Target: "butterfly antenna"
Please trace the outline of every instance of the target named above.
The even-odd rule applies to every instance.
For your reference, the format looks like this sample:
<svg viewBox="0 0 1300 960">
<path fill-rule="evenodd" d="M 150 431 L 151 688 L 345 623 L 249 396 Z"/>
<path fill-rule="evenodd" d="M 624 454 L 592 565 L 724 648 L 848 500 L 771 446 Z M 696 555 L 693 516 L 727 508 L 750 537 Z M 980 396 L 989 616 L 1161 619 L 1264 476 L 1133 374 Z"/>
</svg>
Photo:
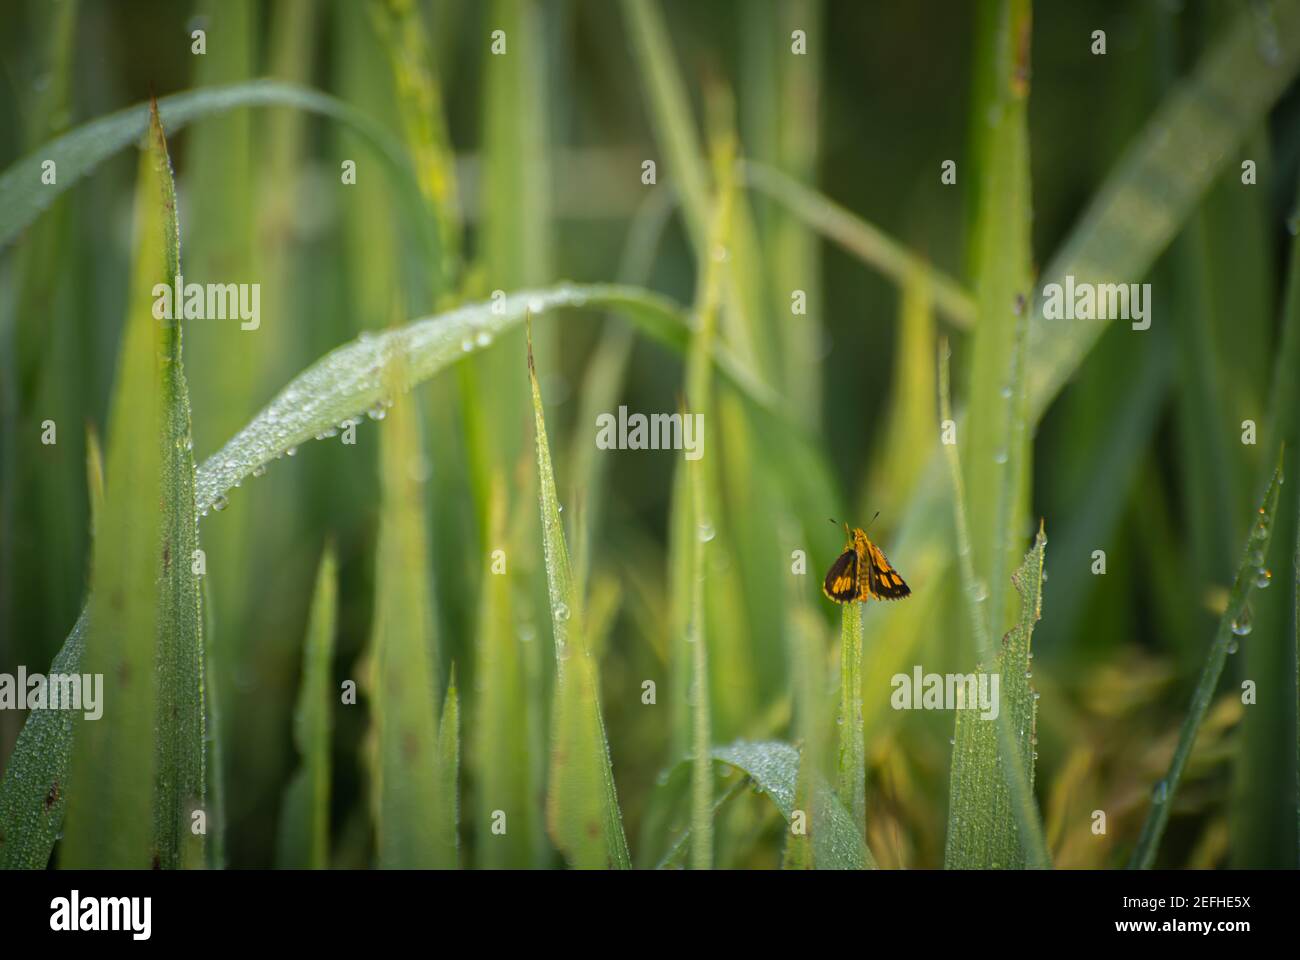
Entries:
<svg viewBox="0 0 1300 960">
<path fill-rule="evenodd" d="M 867 528 L 868 532 L 870 528 L 875 519 L 879 517 L 881 511 L 877 511 L 873 516 L 871 521 L 869 523 Z"/>
</svg>

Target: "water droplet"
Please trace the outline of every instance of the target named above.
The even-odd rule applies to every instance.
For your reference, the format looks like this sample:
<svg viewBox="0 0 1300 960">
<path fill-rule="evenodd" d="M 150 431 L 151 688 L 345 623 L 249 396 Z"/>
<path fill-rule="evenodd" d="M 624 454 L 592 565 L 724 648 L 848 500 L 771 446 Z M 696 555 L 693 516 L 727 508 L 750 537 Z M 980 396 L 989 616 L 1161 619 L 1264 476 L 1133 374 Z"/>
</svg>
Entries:
<svg viewBox="0 0 1300 960">
<path fill-rule="evenodd" d="M 1262 567 L 1257 571 L 1256 586 L 1261 589 L 1267 588 L 1271 583 L 1271 571 Z"/>
<path fill-rule="evenodd" d="M 1167 798 L 1168 789 L 1166 781 L 1160 780 L 1154 786 L 1152 792 L 1152 799 L 1155 804 L 1163 804 Z"/>
<path fill-rule="evenodd" d="M 1006 385 L 1000 389 L 1000 396 L 1005 399 L 1010 399 L 1013 393 L 1012 389 L 1010 385 Z"/>
<path fill-rule="evenodd" d="M 711 251 L 711 255 L 714 261 L 723 262 L 728 259 L 728 250 L 724 245 L 718 244 L 713 247 Z"/>
<path fill-rule="evenodd" d="M 1032 671 L 1027 670 L 1026 669 L 1025 674 L 1026 679 L 1032 679 L 1033 673 L 1032 675 Z"/>
<path fill-rule="evenodd" d="M 528 307 L 530 312 L 535 313 L 539 313 L 544 311 L 545 305 L 539 297 L 530 299 Z"/>
<path fill-rule="evenodd" d="M 226 460 L 224 463 L 224 469 L 232 471 L 237 468 L 237 464 L 232 460 Z"/>
<path fill-rule="evenodd" d="M 1034 691 L 1032 696 L 1035 701 L 1039 700 L 1041 697 L 1041 693 L 1038 691 Z"/>
<path fill-rule="evenodd" d="M 267 471 L 267 467 L 265 463 L 256 465 L 252 472 L 252 476 L 257 477 L 261 477 L 265 475 Z"/>
<path fill-rule="evenodd" d="M 367 415 L 371 420 L 380 421 L 386 417 L 387 409 L 381 400 L 367 410 Z"/>
<path fill-rule="evenodd" d="M 1230 640 L 1226 649 L 1229 655 L 1233 655 L 1237 653 L 1239 649 L 1239 642 L 1235 639 Z"/>
<path fill-rule="evenodd" d="M 705 542 L 712 541 L 716 535 L 715 530 L 711 523 L 706 521 L 698 524 L 697 534 L 700 541 Z"/>
<path fill-rule="evenodd" d="M 1250 634 L 1253 628 L 1252 617 L 1250 608 L 1247 604 L 1242 610 L 1240 614 L 1232 621 L 1231 626 L 1232 632 L 1237 636 L 1245 636 Z"/>
<path fill-rule="evenodd" d="M 492 334 L 486 330 L 480 330 L 476 336 L 475 341 L 478 347 L 484 348 L 490 345 L 492 341 Z"/>
<path fill-rule="evenodd" d="M 955 736 L 949 738 L 949 743 L 951 746 L 955 746 L 956 742 Z"/>
<path fill-rule="evenodd" d="M 222 511 L 228 506 L 228 499 L 224 494 L 216 496 L 212 504 L 212 509 L 218 512 Z"/>
<path fill-rule="evenodd" d="M 556 620 L 563 622 L 568 621 L 570 616 L 570 611 L 567 605 L 562 602 L 554 607 L 553 613 Z"/>
<path fill-rule="evenodd" d="M 286 449 L 285 454 L 290 457 L 296 456 L 297 451 L 297 447 L 293 446 Z"/>
<path fill-rule="evenodd" d="M 463 338 L 461 344 L 461 351 L 468 353 L 473 349 L 473 341 L 469 336 Z"/>
<path fill-rule="evenodd" d="M 1008 452 L 1004 449 L 1000 449 L 995 453 L 994 460 L 996 464 L 1005 464 L 1008 460 Z"/>
<path fill-rule="evenodd" d="M 977 580 L 973 586 L 972 591 L 972 598 L 977 602 L 982 602 L 986 600 L 988 596 L 988 592 L 986 584 L 981 580 Z"/>
</svg>

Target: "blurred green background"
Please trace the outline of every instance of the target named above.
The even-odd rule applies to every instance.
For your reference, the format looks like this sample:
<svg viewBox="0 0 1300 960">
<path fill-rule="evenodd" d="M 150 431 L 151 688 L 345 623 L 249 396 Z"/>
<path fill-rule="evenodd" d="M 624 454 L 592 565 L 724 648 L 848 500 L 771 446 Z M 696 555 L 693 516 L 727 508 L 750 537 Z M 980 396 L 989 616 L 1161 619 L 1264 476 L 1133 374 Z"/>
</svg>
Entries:
<svg viewBox="0 0 1300 960">
<path fill-rule="evenodd" d="M 687 177 L 657 115 L 633 5 L 581 0 L 396 3 L 227 0 L 211 3 L 0 0 L 0 169 L 85 120 L 173 91 L 271 76 L 329 92 L 373 118 L 405 145 L 436 218 L 440 255 L 431 263 L 404 195 L 354 132 L 316 115 L 272 106 L 203 117 L 168 138 L 180 196 L 181 251 L 187 280 L 261 283 L 261 329 L 192 322 L 184 331 L 196 459 L 209 458 L 304 366 L 356 335 L 504 292 L 569 280 L 634 282 L 690 305 L 701 278 Z M 1034 671 L 1039 700 L 1036 790 L 1056 866 L 1121 866 L 1132 849 L 1155 782 L 1163 775 L 1267 474 L 1290 418 L 1272 415 L 1299 170 L 1300 99 L 1288 78 L 1240 143 L 1206 140 L 1222 169 L 1151 269 L 1115 280 L 1154 283 L 1154 325 L 1142 334 L 1111 324 L 1032 430 L 1032 475 L 1017 556 L 1043 516 L 1050 541 Z M 712 737 L 796 740 L 796 678 L 811 658 L 815 689 L 834 689 L 839 610 L 821 596 L 818 579 L 842 544 L 826 516 L 866 525 L 914 589 L 905 623 L 866 632 L 867 840 L 881 867 L 942 865 L 952 714 L 890 711 L 886 645 L 910 637 L 899 671 L 973 669 L 946 511 L 934 516 L 949 551 L 938 561 L 899 548 L 908 505 L 937 439 L 935 359 L 940 336 L 952 341 L 955 398 L 973 388 L 971 322 L 936 308 L 929 273 L 881 270 L 746 180 L 734 200 L 753 225 L 747 273 L 726 290 L 720 336 L 776 391 L 819 468 L 804 475 L 722 389 L 709 427 L 725 530 L 709 566 Z M 981 179 L 990 160 L 981 69 L 993 3 L 665 0 L 657 6 L 684 84 L 700 167 L 733 138 L 746 169 L 775 169 L 842 205 L 972 293 L 995 250 L 977 250 Z M 551 653 L 521 330 L 419 387 L 440 677 L 455 669 L 461 700 L 461 865 L 558 866 L 564 861 L 541 829 Z M 46 669 L 85 602 L 89 539 L 85 430 L 104 432 L 130 273 L 134 150 L 107 160 L 0 253 L 0 672 Z M 595 311 L 539 321 L 534 343 L 569 544 L 585 566 L 610 750 L 633 861 L 654 866 L 686 822 L 665 771 L 684 756 L 683 727 L 668 694 L 677 648 L 670 524 L 676 454 L 596 451 L 593 412 L 675 410 L 685 386 L 682 357 Z M 299 763 L 292 725 L 316 566 L 327 541 L 338 548 L 339 606 L 331 685 L 362 678 L 375 597 L 379 424 L 361 425 L 356 446 L 313 442 L 230 495 L 230 508 L 203 520 L 210 669 L 220 700 L 216 777 L 224 797 L 224 863 L 275 866 L 286 789 Z M 1165 99 L 1240 15 L 1270 43 L 1270 4 L 1099 2 L 1037 5 L 1027 115 L 1032 269 L 1046 265 Z M 1160 866 L 1296 866 L 1295 499 L 1288 483 L 1274 534 L 1273 588 L 1256 594 L 1252 631 L 1231 659 L 1176 800 Z M 488 851 L 482 670 L 487 558 L 509 528 L 512 649 L 526 696 L 510 706 L 534 820 L 507 855 Z M 344 867 L 373 863 L 365 683 L 358 706 L 332 706 L 329 862 Z M 782 820 L 763 798 L 741 791 L 717 814 L 718 866 L 777 867 L 784 847 Z M 23 716 L 1 711 L 0 762 L 12 751 Z M 807 576 L 789 577 L 791 550 L 807 551 Z M 358 161 L 357 185 L 340 186 L 340 162 Z M 38 445 L 43 420 L 57 421 L 58 445 Z M 1245 419 L 1260 424 L 1260 444 L 1239 442 Z M 643 680 L 659 683 L 659 706 L 641 703 Z M 1257 162 L 1258 185 L 1242 186 L 1241 160 Z M 1258 703 L 1241 705 L 1241 680 L 1258 682 Z M 793 290 L 807 291 L 807 316 L 790 315 Z M 1108 811 L 1107 835 L 1090 832 L 1094 809 Z M 790 31 L 802 29 L 808 54 L 791 55 Z M 957 184 L 940 183 L 943 161 L 957 161 Z M 207 53 L 190 53 L 193 29 L 206 31 Z M 1107 551 L 1106 576 L 1092 574 L 1093 550 Z M 506 31 L 507 54 L 490 53 L 495 29 Z M 1093 30 L 1106 31 L 1106 55 L 1091 53 Z M 657 184 L 642 183 L 642 161 L 656 161 Z M 1165 184 L 1147 183 L 1157 213 Z"/>
</svg>

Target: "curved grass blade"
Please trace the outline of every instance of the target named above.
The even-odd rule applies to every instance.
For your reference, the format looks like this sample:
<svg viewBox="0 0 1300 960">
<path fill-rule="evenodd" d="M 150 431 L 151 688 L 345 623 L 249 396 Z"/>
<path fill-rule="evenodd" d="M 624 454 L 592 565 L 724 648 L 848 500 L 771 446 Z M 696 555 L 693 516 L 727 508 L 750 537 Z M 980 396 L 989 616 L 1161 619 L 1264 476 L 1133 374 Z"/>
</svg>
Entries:
<svg viewBox="0 0 1300 960">
<path fill-rule="evenodd" d="M 69 772 L 64 864 L 70 866 L 176 867 L 202 865 L 206 817 L 202 631 L 198 578 L 193 569 L 197 551 L 189 404 L 181 359 L 181 331 L 178 321 L 153 318 L 154 283 L 167 282 L 180 271 L 175 189 L 161 123 L 156 108 L 151 114 L 147 149 L 141 160 L 136 202 L 137 244 L 128 315 L 110 421 L 105 502 L 96 543 L 84 674 L 103 675 L 103 719 L 77 720 Z"/>
<path fill-rule="evenodd" d="M 10 242 L 62 193 L 113 154 L 139 140 L 149 129 L 149 104 L 139 104 L 86 123 L 42 146 L 0 173 L 0 248 Z M 164 129 L 174 133 L 193 119 L 238 108 L 265 106 L 291 107 L 325 115 L 352 128 L 376 149 L 408 192 L 419 193 L 399 144 L 379 125 L 359 111 L 324 93 L 279 81 L 259 80 L 227 86 L 207 88 L 168 95 L 157 102 Z M 42 163 L 54 159 L 58 173 L 56 184 L 41 184 Z"/>
<path fill-rule="evenodd" d="M 296 869 L 323 869 L 329 866 L 330 762 L 332 668 L 337 616 L 338 577 L 335 551 L 332 544 L 326 547 L 320 562 L 303 651 L 303 670 L 297 709 L 294 720 L 294 740 L 303 764 L 287 789 L 281 817 L 277 867 Z"/>
<path fill-rule="evenodd" d="M 200 466 L 196 483 L 199 515 L 224 502 L 225 493 L 253 471 L 351 418 L 382 409 L 384 403 L 394 398 L 383 373 L 389 357 L 400 357 L 406 369 L 405 383 L 415 386 L 465 356 L 489 346 L 497 335 L 521 322 L 526 312 L 534 315 L 562 307 L 602 307 L 622 312 L 648 335 L 678 350 L 686 350 L 692 330 L 675 304 L 638 288 L 602 285 L 567 285 L 547 289 L 515 293 L 496 303 L 485 302 L 466 306 L 377 334 L 367 333 L 327 354 L 289 383 L 250 423 Z M 781 420 L 773 395 L 749 376 L 720 345 L 713 352 L 720 371 L 749 399 Z"/>
<path fill-rule="evenodd" d="M 745 160 L 742 169 L 745 184 L 776 200 L 800 221 L 866 264 L 877 269 L 901 286 L 907 286 L 909 275 L 916 274 L 930 287 L 936 309 L 958 328 L 969 329 L 975 325 L 976 305 L 973 296 L 955 279 L 930 264 L 879 228 L 811 188 L 805 186 L 779 170 L 752 160 Z"/>
<path fill-rule="evenodd" d="M 751 742 L 742 740 L 713 751 L 713 758 L 743 770 L 776 806 L 787 822 L 791 822 L 795 811 L 796 788 L 800 765 L 800 753 L 795 747 L 779 741 Z M 813 815 L 805 819 L 819 827 L 811 831 L 814 862 L 818 869 L 876 869 L 876 864 L 852 816 L 828 784 L 817 777 Z"/>
<path fill-rule="evenodd" d="M 553 719 L 552 763 L 547 801 L 547 822 L 553 840 L 575 868 L 630 868 L 631 862 L 619 809 L 599 699 L 598 668 L 588 649 L 580 600 L 575 588 L 559 507 L 540 392 L 529 337 L 528 366 L 535 421 L 541 519 L 557 673 Z"/>
<path fill-rule="evenodd" d="M 1149 810 L 1129 865 L 1133 868 L 1148 869 L 1154 865 L 1156 855 L 1185 766 L 1220 679 L 1235 636 L 1249 620 L 1249 598 L 1266 560 L 1282 483 L 1284 450 L 1280 450 L 1274 471 L 1251 528 L 1227 604 L 1210 647 L 1187 714 L 1181 727 L 1178 742 L 1166 777 L 1155 785 Z"/>
</svg>

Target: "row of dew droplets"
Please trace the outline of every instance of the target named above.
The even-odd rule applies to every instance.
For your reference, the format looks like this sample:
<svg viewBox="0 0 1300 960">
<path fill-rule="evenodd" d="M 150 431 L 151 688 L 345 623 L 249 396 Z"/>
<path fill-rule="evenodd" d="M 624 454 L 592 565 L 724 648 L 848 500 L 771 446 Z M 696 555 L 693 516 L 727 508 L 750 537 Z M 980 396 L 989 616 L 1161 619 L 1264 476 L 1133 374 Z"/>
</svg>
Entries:
<svg viewBox="0 0 1300 960">
<path fill-rule="evenodd" d="M 1270 533 L 1269 518 L 1265 508 L 1260 506 L 1258 519 L 1252 530 L 1248 550 L 1248 562 L 1255 570 L 1247 575 L 1253 576 L 1255 588 L 1264 589 L 1271 585 L 1272 579 L 1271 571 L 1264 565 L 1266 548 Z M 1253 628 L 1251 607 L 1248 600 L 1230 623 L 1233 636 L 1227 647 L 1228 654 L 1235 654 L 1239 648 L 1239 638 L 1249 635 Z M 1278 484 L 1283 483 L 1283 478 L 1279 473 Z"/>
</svg>

